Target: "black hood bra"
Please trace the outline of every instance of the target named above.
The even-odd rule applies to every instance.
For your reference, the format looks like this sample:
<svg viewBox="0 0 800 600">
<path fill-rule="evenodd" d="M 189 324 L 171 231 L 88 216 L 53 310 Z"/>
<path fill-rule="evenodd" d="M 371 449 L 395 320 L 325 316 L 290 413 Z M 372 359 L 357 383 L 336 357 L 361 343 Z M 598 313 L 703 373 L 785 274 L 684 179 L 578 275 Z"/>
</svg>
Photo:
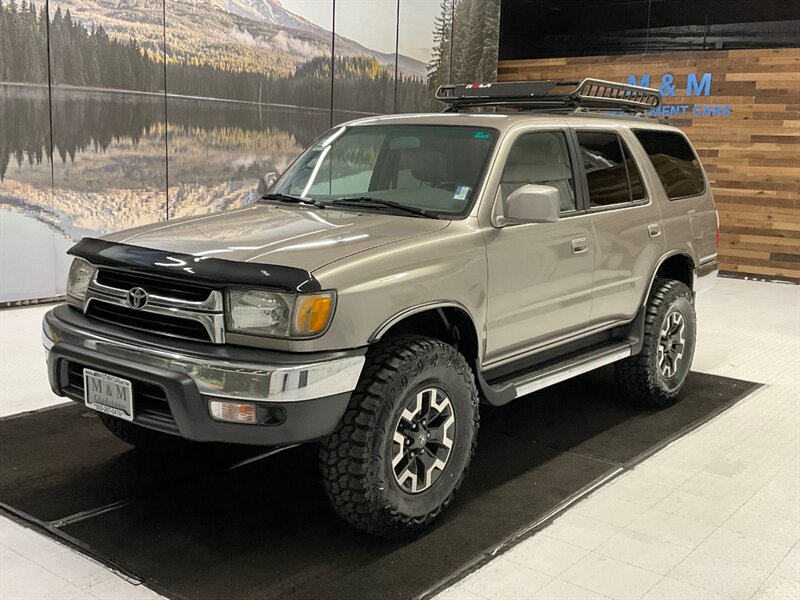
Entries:
<svg viewBox="0 0 800 600">
<path fill-rule="evenodd" d="M 190 255 L 101 240 L 87 237 L 83 239 L 69 250 L 68 254 L 84 259 L 97 266 L 119 269 L 131 272 L 161 276 L 206 285 L 217 288 L 233 285 L 253 286 L 278 289 L 293 292 L 321 292 L 321 286 L 311 273 L 303 269 L 285 266 L 232 261 L 211 257 Z"/>
</svg>

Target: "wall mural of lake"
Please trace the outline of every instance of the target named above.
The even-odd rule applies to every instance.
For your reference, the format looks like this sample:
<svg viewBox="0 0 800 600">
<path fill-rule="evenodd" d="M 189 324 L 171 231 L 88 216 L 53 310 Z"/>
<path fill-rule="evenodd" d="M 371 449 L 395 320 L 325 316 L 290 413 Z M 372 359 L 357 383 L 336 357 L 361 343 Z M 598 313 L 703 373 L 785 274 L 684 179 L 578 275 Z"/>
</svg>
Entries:
<svg viewBox="0 0 800 600">
<path fill-rule="evenodd" d="M 131 0 L 51 0 L 48 13 L 43 3 L 0 0 L 0 307 L 63 295 L 68 259 L 64 253 L 76 240 L 138 225 L 227 209 L 255 201 L 256 179 L 264 173 L 283 170 L 311 142 L 333 124 L 366 115 L 440 109 L 431 99 L 438 84 L 459 80 L 493 80 L 496 76 L 499 0 Z"/>
</svg>

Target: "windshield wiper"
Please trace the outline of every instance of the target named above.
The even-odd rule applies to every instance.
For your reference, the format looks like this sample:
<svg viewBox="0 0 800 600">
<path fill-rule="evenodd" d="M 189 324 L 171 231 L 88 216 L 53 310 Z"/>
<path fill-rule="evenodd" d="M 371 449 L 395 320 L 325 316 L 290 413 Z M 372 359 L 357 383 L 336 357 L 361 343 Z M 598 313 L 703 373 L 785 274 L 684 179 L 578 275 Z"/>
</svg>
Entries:
<svg viewBox="0 0 800 600">
<path fill-rule="evenodd" d="M 335 199 L 329 204 L 334 205 L 361 205 L 365 204 L 377 207 L 383 207 L 390 208 L 418 216 L 435 219 L 439 218 L 437 215 L 425 209 L 406 205 L 397 202 L 366 196 L 354 196 Z"/>
<path fill-rule="evenodd" d="M 320 201 L 311 198 L 307 198 L 285 194 L 279 193 L 270 193 L 262 196 L 261 200 L 273 200 L 281 202 L 300 204 L 307 204 L 312 205 L 318 208 L 326 208 L 326 204 Z"/>
</svg>

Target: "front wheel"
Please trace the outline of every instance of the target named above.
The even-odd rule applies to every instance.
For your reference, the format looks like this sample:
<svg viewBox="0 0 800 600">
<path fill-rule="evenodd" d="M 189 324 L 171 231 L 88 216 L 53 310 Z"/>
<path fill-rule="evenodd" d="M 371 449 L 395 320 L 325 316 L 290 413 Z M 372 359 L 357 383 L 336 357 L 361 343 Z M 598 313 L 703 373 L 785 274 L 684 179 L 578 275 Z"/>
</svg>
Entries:
<svg viewBox="0 0 800 600">
<path fill-rule="evenodd" d="M 696 317 L 691 291 L 683 282 L 667 279 L 656 279 L 646 307 L 643 347 L 639 354 L 616 363 L 616 378 L 624 397 L 632 403 L 654 407 L 665 407 L 675 402 L 684 384 L 692 363 L 696 341 Z"/>
<path fill-rule="evenodd" d="M 453 347 L 437 340 L 416 336 L 403 336 L 378 343 L 370 350 L 358 385 L 336 430 L 323 441 L 320 455 L 321 469 L 326 491 L 335 509 L 343 519 L 358 529 L 385 537 L 398 537 L 412 533 L 428 525 L 449 505 L 465 476 L 475 448 L 478 428 L 478 396 L 472 371 L 463 356 Z"/>
</svg>

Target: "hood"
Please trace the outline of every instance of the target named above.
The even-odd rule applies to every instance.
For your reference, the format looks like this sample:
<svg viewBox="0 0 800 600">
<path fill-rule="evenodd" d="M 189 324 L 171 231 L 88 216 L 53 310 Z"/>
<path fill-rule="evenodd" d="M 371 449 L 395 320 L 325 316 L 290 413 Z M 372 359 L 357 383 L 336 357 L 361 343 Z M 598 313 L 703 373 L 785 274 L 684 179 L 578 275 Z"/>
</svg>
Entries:
<svg viewBox="0 0 800 600">
<path fill-rule="evenodd" d="M 300 207 L 265 204 L 255 204 L 236 210 L 150 225 L 105 236 L 104 240 L 153 249 L 197 256 L 205 256 L 234 261 L 297 267 L 310 272 L 322 266 L 360 252 L 443 229 L 448 226 L 449 221 L 367 212 L 357 212 L 327 209 L 308 209 Z"/>
</svg>

